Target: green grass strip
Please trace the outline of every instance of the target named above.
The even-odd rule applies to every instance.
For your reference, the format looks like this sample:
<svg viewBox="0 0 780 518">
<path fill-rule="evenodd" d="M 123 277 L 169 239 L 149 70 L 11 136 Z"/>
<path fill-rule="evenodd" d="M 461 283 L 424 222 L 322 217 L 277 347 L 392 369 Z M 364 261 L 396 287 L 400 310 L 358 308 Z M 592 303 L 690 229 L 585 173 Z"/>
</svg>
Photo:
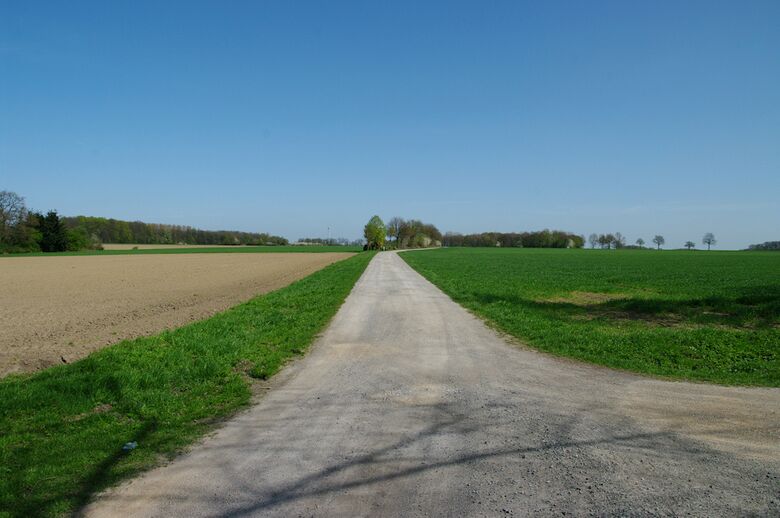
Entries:
<svg viewBox="0 0 780 518">
<path fill-rule="evenodd" d="M 237 246 L 178 248 L 123 250 L 86 250 L 67 252 L 55 252 L 47 253 L 41 252 L 10 254 L 0 254 L 0 258 L 6 257 L 36 257 L 43 256 L 47 257 L 60 256 L 128 255 L 149 254 L 180 254 L 203 253 L 310 253 L 341 252 L 352 253 L 362 251 L 362 247 L 342 246 Z"/>
<path fill-rule="evenodd" d="M 24 376 L 11 376 L 0 381 L 0 516 L 49 516 L 72 512 L 87 502 L 94 493 L 122 479 L 158 464 L 165 457 L 176 453 L 214 426 L 214 422 L 249 404 L 251 397 L 250 377 L 265 378 L 275 373 L 291 357 L 302 354 L 335 314 L 374 254 L 363 253 L 329 266 L 282 289 L 254 299 L 208 319 L 155 336 L 126 341 L 94 353 L 80 361 Z M 139 447 L 129 453 L 121 451 L 123 444 L 135 440 Z"/>
</svg>

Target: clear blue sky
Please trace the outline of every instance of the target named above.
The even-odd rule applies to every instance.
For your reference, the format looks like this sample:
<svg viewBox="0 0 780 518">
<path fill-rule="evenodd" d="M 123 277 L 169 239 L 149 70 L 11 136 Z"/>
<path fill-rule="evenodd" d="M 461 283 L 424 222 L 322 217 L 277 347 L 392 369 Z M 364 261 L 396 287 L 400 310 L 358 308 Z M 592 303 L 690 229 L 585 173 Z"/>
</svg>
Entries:
<svg viewBox="0 0 780 518">
<path fill-rule="evenodd" d="M 370 215 L 416 217 L 436 224 L 442 231 L 531 230 L 549 227 L 581 233 L 621 231 L 631 240 L 663 233 L 670 248 L 714 231 L 722 249 L 780 238 L 780 1 L 453 2 L 385 1 L 111 2 L 1 0 L 0 5 L 0 188 L 19 192 L 35 209 L 223 229 L 266 231 L 293 238 L 326 235 L 358 237 Z"/>
</svg>

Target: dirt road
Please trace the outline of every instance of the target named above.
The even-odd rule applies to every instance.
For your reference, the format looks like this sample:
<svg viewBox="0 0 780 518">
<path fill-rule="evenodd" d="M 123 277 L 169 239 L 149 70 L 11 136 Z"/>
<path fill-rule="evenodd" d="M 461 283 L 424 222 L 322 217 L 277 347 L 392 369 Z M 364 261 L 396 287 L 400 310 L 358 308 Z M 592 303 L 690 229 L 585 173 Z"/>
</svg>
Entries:
<svg viewBox="0 0 780 518">
<path fill-rule="evenodd" d="M 190 245 L 168 244 L 103 244 L 103 250 L 128 250 L 137 249 L 141 250 L 164 249 L 186 249 L 209 248 L 222 248 L 220 247 L 233 248 L 225 245 Z"/>
<path fill-rule="evenodd" d="M 265 292 L 280 288 L 329 264 L 353 254 L 329 253 L 197 254 L 88 256 L 26 257 L 0 258 L 0 376 L 13 372 L 36 370 L 64 362 L 72 362 L 97 349 L 124 339 L 151 334 L 204 318 Z"/>
<path fill-rule="evenodd" d="M 721 516 L 780 515 L 780 391 L 774 389 L 745 389 L 660 381 L 550 357 L 507 342 L 410 269 L 395 253 L 382 253 L 375 258 L 328 329 L 307 357 L 284 371 L 264 398 L 183 457 L 108 493 L 85 511 L 88 516 L 349 516 L 674 515 Z"/>
</svg>

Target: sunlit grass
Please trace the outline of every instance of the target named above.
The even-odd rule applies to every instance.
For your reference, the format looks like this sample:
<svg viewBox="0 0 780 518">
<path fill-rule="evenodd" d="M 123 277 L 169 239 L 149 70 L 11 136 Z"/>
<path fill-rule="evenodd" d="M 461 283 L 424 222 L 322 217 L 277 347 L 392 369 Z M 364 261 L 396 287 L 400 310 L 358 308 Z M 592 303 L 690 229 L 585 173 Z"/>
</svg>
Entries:
<svg viewBox="0 0 780 518">
<path fill-rule="evenodd" d="M 780 254 L 743 252 L 632 251 L 509 249 L 446 249 L 404 253 L 401 257 L 459 303 L 494 323 L 497 327 L 539 349 L 616 368 L 671 377 L 731 384 L 780 386 Z"/>
</svg>

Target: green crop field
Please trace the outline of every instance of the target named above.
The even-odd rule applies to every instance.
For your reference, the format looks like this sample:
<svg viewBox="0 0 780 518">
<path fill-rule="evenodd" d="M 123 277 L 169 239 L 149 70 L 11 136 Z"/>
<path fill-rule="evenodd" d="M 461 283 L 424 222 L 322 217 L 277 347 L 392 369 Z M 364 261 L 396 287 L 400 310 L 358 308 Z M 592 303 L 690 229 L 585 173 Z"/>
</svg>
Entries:
<svg viewBox="0 0 780 518">
<path fill-rule="evenodd" d="M 401 255 L 410 265 L 465 307 L 534 348 L 611 367 L 668 377 L 732 384 L 780 386 L 780 254 L 768 252 L 708 252 L 633 250 L 458 249 L 407 252 Z"/>
<path fill-rule="evenodd" d="M 230 246 L 208 247 L 176 248 L 125 250 L 86 250 L 67 252 L 42 252 L 7 254 L 0 254 L 0 257 L 55 256 L 116 255 L 161 254 L 215 253 L 312 253 L 335 252 L 348 252 L 352 253 L 362 251 L 362 247 L 346 246 L 290 246 Z"/>
</svg>

